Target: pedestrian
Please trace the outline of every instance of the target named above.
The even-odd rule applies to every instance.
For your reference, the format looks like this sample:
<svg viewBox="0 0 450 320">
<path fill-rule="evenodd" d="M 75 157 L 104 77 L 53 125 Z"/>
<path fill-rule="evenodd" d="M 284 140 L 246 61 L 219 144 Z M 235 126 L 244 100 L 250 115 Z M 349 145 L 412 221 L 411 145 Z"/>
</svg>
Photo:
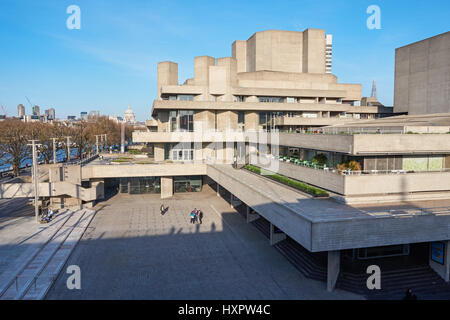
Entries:
<svg viewBox="0 0 450 320">
<path fill-rule="evenodd" d="M 202 224 L 203 214 L 204 213 L 200 210 L 198 210 L 198 216 L 199 224 Z"/>
<path fill-rule="evenodd" d="M 194 212 L 193 210 L 194 214 L 194 223 L 197 223 L 198 219 L 198 212 L 197 208 L 194 208 Z"/>
<path fill-rule="evenodd" d="M 160 214 L 163 215 L 164 215 L 164 211 L 165 209 L 163 204 L 161 204 L 160 210 Z"/>
<path fill-rule="evenodd" d="M 195 216 L 194 211 L 191 211 L 190 216 L 191 219 L 190 222 L 191 223 L 193 224 L 195 221 Z"/>
<path fill-rule="evenodd" d="M 413 290 L 409 288 L 406 292 L 404 297 L 403 300 L 417 300 L 417 296 L 411 291 Z"/>
</svg>

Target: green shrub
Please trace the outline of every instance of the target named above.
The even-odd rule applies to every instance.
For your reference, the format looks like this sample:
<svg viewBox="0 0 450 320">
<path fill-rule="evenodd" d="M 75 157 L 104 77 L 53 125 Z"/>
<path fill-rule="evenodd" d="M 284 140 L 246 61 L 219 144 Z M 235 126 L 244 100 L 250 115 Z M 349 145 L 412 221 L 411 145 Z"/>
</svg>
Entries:
<svg viewBox="0 0 450 320">
<path fill-rule="evenodd" d="M 140 150 L 132 149 L 128 151 L 129 154 L 138 155 L 142 153 Z"/>
<path fill-rule="evenodd" d="M 314 196 L 327 196 L 328 194 L 327 192 L 321 189 L 314 187 L 302 182 L 292 179 L 288 177 L 274 173 L 272 174 L 263 175 L 271 179 L 287 185 L 310 194 Z M 251 165 L 246 165 L 244 168 L 248 170 L 257 174 L 261 174 L 261 168 Z"/>
<path fill-rule="evenodd" d="M 327 158 L 325 154 L 321 153 L 320 153 L 316 155 L 312 158 L 312 163 L 313 163 L 317 165 L 326 165 L 327 163 Z"/>
</svg>

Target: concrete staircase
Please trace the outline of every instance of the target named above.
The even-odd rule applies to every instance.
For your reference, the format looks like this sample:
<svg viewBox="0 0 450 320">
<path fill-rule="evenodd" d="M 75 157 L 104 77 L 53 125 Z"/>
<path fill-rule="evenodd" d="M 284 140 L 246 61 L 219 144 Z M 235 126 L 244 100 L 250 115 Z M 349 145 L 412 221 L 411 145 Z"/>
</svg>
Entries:
<svg viewBox="0 0 450 320">
<path fill-rule="evenodd" d="M 12 265 L 11 270 L 2 275 L 0 286 L 0 300 L 32 300 L 43 299 L 69 257 L 71 253 L 87 228 L 95 214 L 95 211 L 85 209 L 66 213 L 67 218 L 63 219 L 52 229 L 53 233 L 49 235 L 49 239 L 45 242 L 30 255 L 23 255 Z"/>
<path fill-rule="evenodd" d="M 439 299 L 450 300 L 450 284 L 446 283 L 438 274 L 427 265 L 416 265 L 408 268 L 398 269 L 382 272 L 381 285 L 381 290 L 368 290 L 366 283 L 369 275 L 365 273 L 354 273 L 342 271 L 337 281 L 336 288 L 362 295 L 371 300 L 392 300 L 402 299 L 407 289 L 410 287 L 419 299 Z M 326 253 L 311 253 L 289 237 L 287 239 L 279 243 L 274 246 L 301 274 L 308 278 L 320 281 L 326 282 L 327 276 L 327 257 Z M 251 223 L 269 239 L 270 223 L 262 217 Z M 245 209 L 240 206 L 235 208 L 245 217 Z"/>
<path fill-rule="evenodd" d="M 341 289 L 366 296 L 369 299 L 402 299 L 407 289 L 411 288 L 414 294 L 420 299 L 450 299 L 450 285 L 443 280 L 438 274 L 427 265 L 423 265 L 389 271 L 382 272 L 381 283 L 381 290 L 371 290 L 367 289 L 366 283 L 368 276 L 367 274 L 356 274 L 341 272 L 336 286 Z"/>
</svg>

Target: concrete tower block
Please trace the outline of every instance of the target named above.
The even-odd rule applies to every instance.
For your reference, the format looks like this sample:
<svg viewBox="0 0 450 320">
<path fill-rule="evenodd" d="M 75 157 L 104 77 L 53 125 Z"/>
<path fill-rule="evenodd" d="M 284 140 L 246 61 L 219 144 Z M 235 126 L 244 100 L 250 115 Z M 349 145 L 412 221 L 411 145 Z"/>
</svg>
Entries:
<svg viewBox="0 0 450 320">
<path fill-rule="evenodd" d="M 164 61 L 166 62 L 162 62 L 158 63 L 157 70 L 157 96 L 160 101 L 161 99 L 161 87 L 167 85 L 178 85 L 178 64 L 174 62 L 168 61 Z"/>
<path fill-rule="evenodd" d="M 236 41 L 232 43 L 232 56 L 237 62 L 237 72 L 246 72 L 247 70 L 247 41 L 239 40 Z"/>
<path fill-rule="evenodd" d="M 303 33 L 303 73 L 325 73 L 326 70 L 325 65 L 325 51 L 326 45 L 325 34 L 325 30 L 319 29 L 306 29 Z"/>
<path fill-rule="evenodd" d="M 209 67 L 215 65 L 215 58 L 210 56 L 200 56 L 194 58 L 194 82 L 196 86 L 208 86 L 209 82 Z"/>
</svg>

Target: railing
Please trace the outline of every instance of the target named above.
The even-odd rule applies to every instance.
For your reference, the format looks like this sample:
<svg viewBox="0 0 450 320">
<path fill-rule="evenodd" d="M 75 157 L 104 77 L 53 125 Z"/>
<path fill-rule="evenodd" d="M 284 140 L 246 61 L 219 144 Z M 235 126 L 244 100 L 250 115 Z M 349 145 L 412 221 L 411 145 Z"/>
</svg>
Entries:
<svg viewBox="0 0 450 320">
<path fill-rule="evenodd" d="M 67 163 L 63 163 L 63 168 L 64 166 L 75 165 L 79 165 L 83 166 L 90 162 L 99 157 L 99 154 L 94 154 L 94 155 L 87 158 L 81 159 L 82 160 L 77 160 L 73 161 L 73 160 Z"/>
<path fill-rule="evenodd" d="M 349 169 L 341 170 L 340 169 L 327 167 L 326 165 L 319 165 L 315 164 L 310 161 L 305 161 L 292 157 L 279 156 L 269 155 L 265 155 L 266 157 L 283 162 L 289 163 L 293 165 L 297 165 L 313 169 L 322 170 L 330 173 L 346 175 L 359 175 L 396 174 L 422 173 L 431 173 L 446 172 L 450 172 L 450 168 L 444 168 L 432 170 L 408 170 L 402 169 L 380 170 L 353 170 Z"/>
</svg>

